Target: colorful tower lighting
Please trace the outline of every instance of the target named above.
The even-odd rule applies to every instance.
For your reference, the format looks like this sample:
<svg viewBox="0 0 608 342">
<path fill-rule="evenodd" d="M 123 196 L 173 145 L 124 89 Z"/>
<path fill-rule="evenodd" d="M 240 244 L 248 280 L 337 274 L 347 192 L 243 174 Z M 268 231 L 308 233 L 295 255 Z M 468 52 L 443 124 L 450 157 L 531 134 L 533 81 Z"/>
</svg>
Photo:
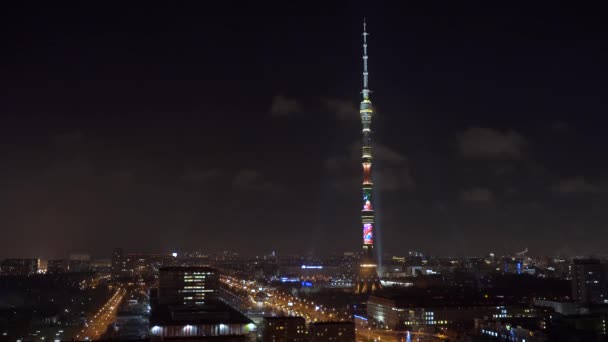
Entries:
<svg viewBox="0 0 608 342">
<path fill-rule="evenodd" d="M 365 294 L 373 292 L 381 288 L 380 282 L 377 271 L 377 266 L 373 257 L 375 214 L 374 209 L 373 192 L 372 169 L 371 123 L 374 111 L 370 96 L 368 73 L 367 39 L 368 35 L 365 20 L 363 26 L 363 83 L 362 98 L 359 111 L 362 123 L 362 165 L 363 169 L 362 186 L 362 212 L 361 216 L 362 222 L 363 257 L 361 259 L 360 269 L 357 281 L 355 287 L 355 292 L 359 294 Z"/>
</svg>

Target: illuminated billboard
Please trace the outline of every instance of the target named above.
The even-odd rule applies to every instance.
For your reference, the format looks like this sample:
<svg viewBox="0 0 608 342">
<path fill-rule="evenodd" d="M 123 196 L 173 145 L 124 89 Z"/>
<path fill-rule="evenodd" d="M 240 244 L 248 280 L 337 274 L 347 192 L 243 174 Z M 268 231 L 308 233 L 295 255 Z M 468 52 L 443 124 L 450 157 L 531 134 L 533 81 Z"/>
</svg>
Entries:
<svg viewBox="0 0 608 342">
<path fill-rule="evenodd" d="M 373 245 L 373 224 L 371 223 L 366 223 L 364 224 L 363 225 L 363 241 L 364 245 Z"/>
<path fill-rule="evenodd" d="M 363 211 L 371 211 L 373 210 L 372 203 L 372 190 L 370 189 L 364 189 L 363 192 Z"/>
</svg>

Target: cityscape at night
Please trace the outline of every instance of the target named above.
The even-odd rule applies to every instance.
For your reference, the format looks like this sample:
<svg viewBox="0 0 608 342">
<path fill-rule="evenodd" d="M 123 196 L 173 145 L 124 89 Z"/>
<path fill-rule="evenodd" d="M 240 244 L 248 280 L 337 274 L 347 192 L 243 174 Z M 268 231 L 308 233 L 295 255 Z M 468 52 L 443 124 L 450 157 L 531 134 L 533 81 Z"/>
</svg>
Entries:
<svg viewBox="0 0 608 342">
<path fill-rule="evenodd" d="M 552 3 L 382 2 L 363 1 L 286 3 L 264 2 L 129 4 L 11 4 L 2 13 L 0 81 L 0 342 L 123 341 L 345 342 L 608 341 L 608 191 L 607 126 L 608 26 L 600 6 Z"/>
</svg>

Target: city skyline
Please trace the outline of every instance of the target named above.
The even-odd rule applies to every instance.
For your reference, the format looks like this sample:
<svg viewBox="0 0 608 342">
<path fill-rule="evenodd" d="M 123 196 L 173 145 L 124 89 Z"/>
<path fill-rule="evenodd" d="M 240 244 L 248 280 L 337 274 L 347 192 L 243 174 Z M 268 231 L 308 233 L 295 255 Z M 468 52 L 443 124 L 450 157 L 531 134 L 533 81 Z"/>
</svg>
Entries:
<svg viewBox="0 0 608 342">
<path fill-rule="evenodd" d="M 364 11 L 355 4 L 327 6 L 322 16 L 289 15 L 258 17 L 265 9 L 243 9 L 225 16 L 204 16 L 194 7 L 147 8 L 140 16 L 137 8 L 126 8 L 120 13 L 96 13 L 84 18 L 77 13 L 91 8 L 16 8 L 3 35 L 9 51 L 1 57 L 0 146 L 0 224 L 6 237 L 0 241 L 1 257 L 61 258 L 77 250 L 108 257 L 116 246 L 129 251 L 160 252 L 233 249 L 243 254 L 341 253 L 360 249 L 361 206 L 360 117 L 357 109 L 361 55 L 360 26 L 364 14 L 372 34 L 374 102 L 379 104 L 374 116 L 374 195 L 377 252 L 401 255 L 410 250 L 439 255 L 509 254 L 528 248 L 532 255 L 583 255 L 608 253 L 602 241 L 607 227 L 608 165 L 602 153 L 606 147 L 604 81 L 608 72 L 603 34 L 607 30 L 599 15 L 579 7 L 577 14 L 561 7 L 495 8 L 436 7 L 429 4 L 407 4 L 389 8 L 368 5 Z"/>
</svg>

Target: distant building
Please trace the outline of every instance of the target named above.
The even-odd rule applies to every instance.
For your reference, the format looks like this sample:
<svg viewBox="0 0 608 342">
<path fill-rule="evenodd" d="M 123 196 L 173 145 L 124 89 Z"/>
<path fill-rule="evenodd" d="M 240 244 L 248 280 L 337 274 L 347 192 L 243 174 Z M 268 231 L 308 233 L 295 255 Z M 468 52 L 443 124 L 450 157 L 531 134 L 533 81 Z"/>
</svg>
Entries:
<svg viewBox="0 0 608 342">
<path fill-rule="evenodd" d="M 340 341 L 355 341 L 355 327 L 354 322 L 317 322 L 310 324 L 309 329 L 310 342 Z"/>
<path fill-rule="evenodd" d="M 111 271 L 111 260 L 109 259 L 95 259 L 90 262 L 90 271 L 109 274 Z"/>
<path fill-rule="evenodd" d="M 378 293 L 370 296 L 367 303 L 367 316 L 379 326 L 394 329 L 402 330 L 407 327 L 417 328 L 432 327 L 458 327 L 473 328 L 474 318 L 487 317 L 498 319 L 507 318 L 524 318 L 535 317 L 548 310 L 547 309 L 516 305 L 505 306 L 494 301 L 484 301 L 478 298 L 463 298 L 448 293 L 426 294 L 422 291 L 399 291 L 392 293 Z"/>
<path fill-rule="evenodd" d="M 557 313 L 567 316 L 572 315 L 580 314 L 582 309 L 579 302 L 569 301 L 562 301 L 540 300 L 534 300 L 534 304 L 535 306 L 551 308 Z"/>
<path fill-rule="evenodd" d="M 27 276 L 37 274 L 39 262 L 38 259 L 5 259 L 0 266 L 0 274 L 4 275 L 23 276 Z"/>
<path fill-rule="evenodd" d="M 608 317 L 608 313 L 604 312 L 602 313 L 594 313 L 583 315 L 565 316 L 560 318 L 560 325 L 573 331 L 572 335 L 576 336 L 579 341 L 606 341 L 608 336 L 608 329 L 607 325 Z M 584 339 L 578 339 L 582 336 L 588 336 Z M 571 338 L 570 340 L 575 340 Z"/>
<path fill-rule="evenodd" d="M 316 264 L 310 263 L 303 264 L 302 263 L 295 265 L 282 265 L 279 269 L 279 273 L 284 276 L 291 276 L 299 278 L 303 280 L 322 281 L 328 281 L 334 278 L 341 278 L 344 274 L 344 268 L 339 264 Z"/>
<path fill-rule="evenodd" d="M 188 305 L 192 304 L 196 305 L 203 304 L 207 301 L 218 299 L 219 283 L 219 274 L 216 269 L 205 267 L 161 267 L 159 273 L 159 278 L 158 299 L 160 304 Z"/>
<path fill-rule="evenodd" d="M 85 272 L 90 272 L 91 268 L 90 265 L 91 259 L 90 254 L 70 254 L 68 261 L 68 272 L 72 273 Z"/>
<path fill-rule="evenodd" d="M 111 264 L 111 275 L 113 280 L 117 280 L 122 278 L 123 274 L 124 265 L 123 254 L 123 249 L 121 248 L 115 248 L 112 255 Z"/>
<path fill-rule="evenodd" d="M 125 254 L 121 248 L 116 248 L 113 252 L 111 262 L 111 271 L 112 279 L 116 281 L 140 282 L 153 281 L 157 280 L 159 268 L 163 267 L 174 266 L 177 258 L 169 254 L 157 254 L 139 253 Z M 200 266 L 198 265 L 187 265 L 190 266 Z"/>
<path fill-rule="evenodd" d="M 603 303 L 607 298 L 607 276 L 606 265 L 601 263 L 598 259 L 575 259 L 573 262 L 571 271 L 572 297 L 575 300 L 582 303 Z"/>
<path fill-rule="evenodd" d="M 64 263 L 65 263 L 63 259 L 55 259 L 53 260 L 49 260 L 47 266 L 47 274 L 57 274 L 64 273 L 65 269 L 64 267 Z"/>
<path fill-rule="evenodd" d="M 161 254 L 129 254 L 122 257 L 122 277 L 133 281 L 148 280 L 153 279 L 161 267 L 173 265 L 175 257 Z"/>
<path fill-rule="evenodd" d="M 263 321 L 262 330 L 262 342 L 289 342 L 308 341 L 305 318 L 301 317 L 283 316 L 285 317 L 265 317 Z"/>
</svg>

